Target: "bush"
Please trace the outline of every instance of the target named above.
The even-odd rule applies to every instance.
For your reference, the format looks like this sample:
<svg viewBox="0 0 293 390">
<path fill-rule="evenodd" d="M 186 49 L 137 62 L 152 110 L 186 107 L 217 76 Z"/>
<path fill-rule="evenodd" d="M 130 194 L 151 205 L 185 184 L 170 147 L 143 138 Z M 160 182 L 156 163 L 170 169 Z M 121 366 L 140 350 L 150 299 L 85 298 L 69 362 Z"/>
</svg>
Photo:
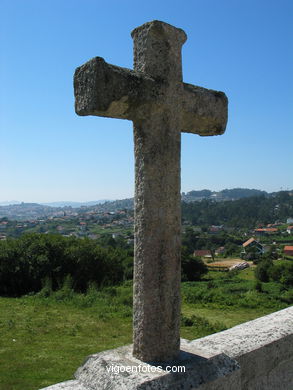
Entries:
<svg viewBox="0 0 293 390">
<path fill-rule="evenodd" d="M 56 290 L 60 288 L 68 276 L 72 279 L 72 290 L 79 292 L 85 292 L 91 282 L 99 286 L 115 284 L 130 276 L 131 270 L 130 260 L 127 251 L 110 247 L 105 249 L 97 245 L 93 240 L 73 238 L 66 238 L 59 235 L 29 234 L 21 236 L 19 239 L 0 241 L 0 295 L 17 296 L 39 291 L 43 288 L 42 294 L 46 295 L 50 294 L 50 290 Z M 50 280 L 50 287 L 46 281 L 46 280 Z"/>
<path fill-rule="evenodd" d="M 181 318 L 181 326 L 189 327 L 194 326 L 200 331 L 201 331 L 209 333 L 219 332 L 228 328 L 222 323 L 217 321 L 214 323 L 212 323 L 207 319 L 201 316 L 197 315 L 193 315 L 189 317 L 182 315 Z"/>
<path fill-rule="evenodd" d="M 285 292 L 281 295 L 281 301 L 282 301 L 288 304 L 293 304 L 293 289 L 292 289 L 290 290 L 289 290 Z"/>
<path fill-rule="evenodd" d="M 45 298 L 51 296 L 52 292 L 52 281 L 51 279 L 47 277 L 43 282 L 43 286 L 41 290 L 38 294 L 38 296 Z"/>
<path fill-rule="evenodd" d="M 73 284 L 73 280 L 71 276 L 72 275 L 67 275 L 64 280 L 62 287 L 54 294 L 54 298 L 58 301 L 70 300 L 72 299 L 74 295 Z"/>
<path fill-rule="evenodd" d="M 268 260 L 266 259 L 259 262 L 255 270 L 255 275 L 258 280 L 262 282 L 268 282 L 270 279 L 270 273 L 273 266 L 273 264 L 271 260 Z"/>
<path fill-rule="evenodd" d="M 263 289 L 262 284 L 258 279 L 255 283 L 254 287 L 256 291 L 261 293 L 262 291 L 263 293 Z"/>
<path fill-rule="evenodd" d="M 208 272 L 208 268 L 207 267 L 200 258 L 191 256 L 182 256 L 181 269 L 182 267 L 182 281 L 193 281 L 200 280 L 202 276 Z"/>
<path fill-rule="evenodd" d="M 258 280 L 262 282 L 267 282 L 271 280 L 282 284 L 285 286 L 293 286 L 293 263 L 290 262 L 274 263 L 270 260 L 266 259 L 260 262 L 257 266 L 255 271 L 255 275 Z"/>
<path fill-rule="evenodd" d="M 288 263 L 280 265 L 281 270 L 280 281 L 283 285 L 288 286 L 293 286 L 293 263 L 289 262 Z"/>
<path fill-rule="evenodd" d="M 193 326 L 194 323 L 192 319 L 186 316 L 182 315 L 181 316 L 181 326 L 185 326 L 188 327 Z"/>
</svg>

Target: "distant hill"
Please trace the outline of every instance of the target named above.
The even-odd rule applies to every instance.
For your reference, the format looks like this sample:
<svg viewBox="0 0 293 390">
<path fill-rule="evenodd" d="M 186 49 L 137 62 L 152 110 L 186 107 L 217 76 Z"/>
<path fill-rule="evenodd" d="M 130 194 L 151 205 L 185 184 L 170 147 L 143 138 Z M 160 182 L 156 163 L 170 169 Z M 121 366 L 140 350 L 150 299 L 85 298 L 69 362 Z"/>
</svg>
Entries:
<svg viewBox="0 0 293 390">
<path fill-rule="evenodd" d="M 47 218 L 53 216 L 61 216 L 65 213 L 74 214 L 76 215 L 91 211 L 98 212 L 113 212 L 124 209 L 133 209 L 134 205 L 133 197 L 126 199 L 111 201 L 103 200 L 87 202 L 54 202 L 45 204 L 29 203 L 22 203 L 10 205 L 0 206 L 0 218 L 6 217 L 7 218 L 17 220 L 28 220 L 40 218 Z M 267 199 L 278 197 L 280 193 L 286 193 L 291 194 L 293 191 L 288 191 L 269 193 L 260 190 L 235 188 L 236 189 L 226 189 L 217 192 L 205 189 L 206 190 L 192 191 L 182 194 L 182 201 L 185 203 L 200 203 L 204 201 L 208 201 L 212 204 L 217 203 L 221 203 L 231 201 L 237 201 L 241 199 L 256 198 L 261 197 Z"/>
<path fill-rule="evenodd" d="M 0 202 L 0 206 L 6 206 L 11 205 L 20 204 L 21 202 L 14 200 L 10 201 L 6 201 Z"/>
<path fill-rule="evenodd" d="M 41 205 L 36 203 L 20 203 L 16 204 L 4 206 L 0 206 L 0 218 L 6 217 L 10 219 L 18 220 L 35 219 L 40 218 L 44 218 L 48 217 L 52 215 L 52 208 L 48 206 Z"/>
<path fill-rule="evenodd" d="M 254 189 L 249 189 L 236 188 L 232 189 L 225 189 L 218 192 L 208 190 L 192 191 L 182 194 L 182 200 L 186 202 L 201 201 L 199 200 L 208 199 L 218 201 L 236 200 L 249 197 L 256 196 L 269 196 L 269 194 L 265 191 Z"/>
<path fill-rule="evenodd" d="M 110 201 L 106 199 L 102 200 L 92 201 L 85 202 L 81 202 L 65 201 L 59 201 L 47 203 L 40 203 L 43 205 L 53 207 L 67 207 L 78 208 L 84 206 L 92 206 L 98 204 L 104 203 L 108 201 Z"/>
<path fill-rule="evenodd" d="M 133 209 L 133 199 L 123 199 L 125 200 L 107 201 L 77 202 L 54 202 L 50 204 L 24 203 L 2 206 L 0 206 L 0 218 L 7 218 L 13 220 L 28 220 L 44 218 L 67 215 L 79 215 L 89 211 L 100 212 L 111 212 L 123 209 Z"/>
<path fill-rule="evenodd" d="M 190 224 L 199 226 L 224 225 L 225 227 L 240 228 L 254 228 L 257 226 L 263 226 L 274 223 L 284 223 L 289 218 L 293 216 L 293 191 L 281 191 L 277 193 L 258 196 L 248 196 L 238 199 L 222 201 L 215 201 L 211 199 L 205 199 L 195 202 L 182 202 L 182 220 Z"/>
</svg>

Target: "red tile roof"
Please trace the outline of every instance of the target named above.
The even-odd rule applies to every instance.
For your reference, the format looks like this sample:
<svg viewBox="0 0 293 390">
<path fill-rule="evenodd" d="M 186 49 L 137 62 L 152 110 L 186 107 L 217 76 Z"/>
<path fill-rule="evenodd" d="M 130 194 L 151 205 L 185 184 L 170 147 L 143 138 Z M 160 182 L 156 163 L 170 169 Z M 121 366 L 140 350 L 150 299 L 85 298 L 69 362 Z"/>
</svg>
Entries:
<svg viewBox="0 0 293 390">
<path fill-rule="evenodd" d="M 254 230 L 256 231 L 254 232 L 276 232 L 279 230 L 276 228 L 259 228 Z"/>
<path fill-rule="evenodd" d="M 250 239 L 243 243 L 242 246 L 245 247 L 249 245 L 253 242 L 256 241 L 254 238 L 250 238 Z"/>
<path fill-rule="evenodd" d="M 285 246 L 284 249 L 284 251 L 293 251 L 293 246 Z"/>
</svg>

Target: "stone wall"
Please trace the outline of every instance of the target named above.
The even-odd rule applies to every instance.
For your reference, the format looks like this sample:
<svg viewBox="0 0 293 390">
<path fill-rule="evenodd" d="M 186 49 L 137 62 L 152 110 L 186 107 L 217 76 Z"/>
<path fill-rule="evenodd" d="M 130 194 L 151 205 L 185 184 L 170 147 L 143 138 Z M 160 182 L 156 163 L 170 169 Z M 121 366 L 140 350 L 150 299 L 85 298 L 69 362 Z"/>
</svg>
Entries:
<svg viewBox="0 0 293 390">
<path fill-rule="evenodd" d="M 237 361 L 240 367 L 240 375 L 237 390 L 271 390 L 276 389 L 289 390 L 293 390 L 293 307 L 291 307 L 242 324 L 222 332 L 218 333 L 190 342 L 193 348 L 197 348 L 214 354 L 219 353 L 223 353 Z M 212 383 L 198 389 L 217 389 Z"/>
<path fill-rule="evenodd" d="M 159 373 L 130 373 L 110 374 L 106 368 L 112 365 L 131 366 L 141 365 L 148 367 L 149 365 L 134 358 L 131 353 L 131 346 L 124 347 L 90 356 L 82 367 L 78 369 L 75 375 L 76 379 L 48 387 L 45 390 L 106 390 L 139 390 L 178 390 L 188 389 L 211 390 L 293 390 L 293 307 L 291 307 L 234 327 L 225 331 L 191 341 L 181 340 L 181 354 L 177 362 L 172 362 L 173 365 L 182 365 L 186 367 L 186 373 L 171 373 L 164 370 Z"/>
</svg>

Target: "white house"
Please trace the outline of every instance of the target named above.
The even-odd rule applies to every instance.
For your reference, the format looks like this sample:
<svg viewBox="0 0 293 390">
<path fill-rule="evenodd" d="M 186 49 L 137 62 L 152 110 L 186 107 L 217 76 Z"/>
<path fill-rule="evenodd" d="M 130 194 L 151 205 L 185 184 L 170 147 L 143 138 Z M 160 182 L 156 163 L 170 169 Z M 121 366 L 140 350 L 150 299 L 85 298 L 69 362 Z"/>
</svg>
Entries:
<svg viewBox="0 0 293 390">
<path fill-rule="evenodd" d="M 293 226 L 288 226 L 287 229 L 287 233 L 289 234 L 293 234 Z"/>
</svg>

